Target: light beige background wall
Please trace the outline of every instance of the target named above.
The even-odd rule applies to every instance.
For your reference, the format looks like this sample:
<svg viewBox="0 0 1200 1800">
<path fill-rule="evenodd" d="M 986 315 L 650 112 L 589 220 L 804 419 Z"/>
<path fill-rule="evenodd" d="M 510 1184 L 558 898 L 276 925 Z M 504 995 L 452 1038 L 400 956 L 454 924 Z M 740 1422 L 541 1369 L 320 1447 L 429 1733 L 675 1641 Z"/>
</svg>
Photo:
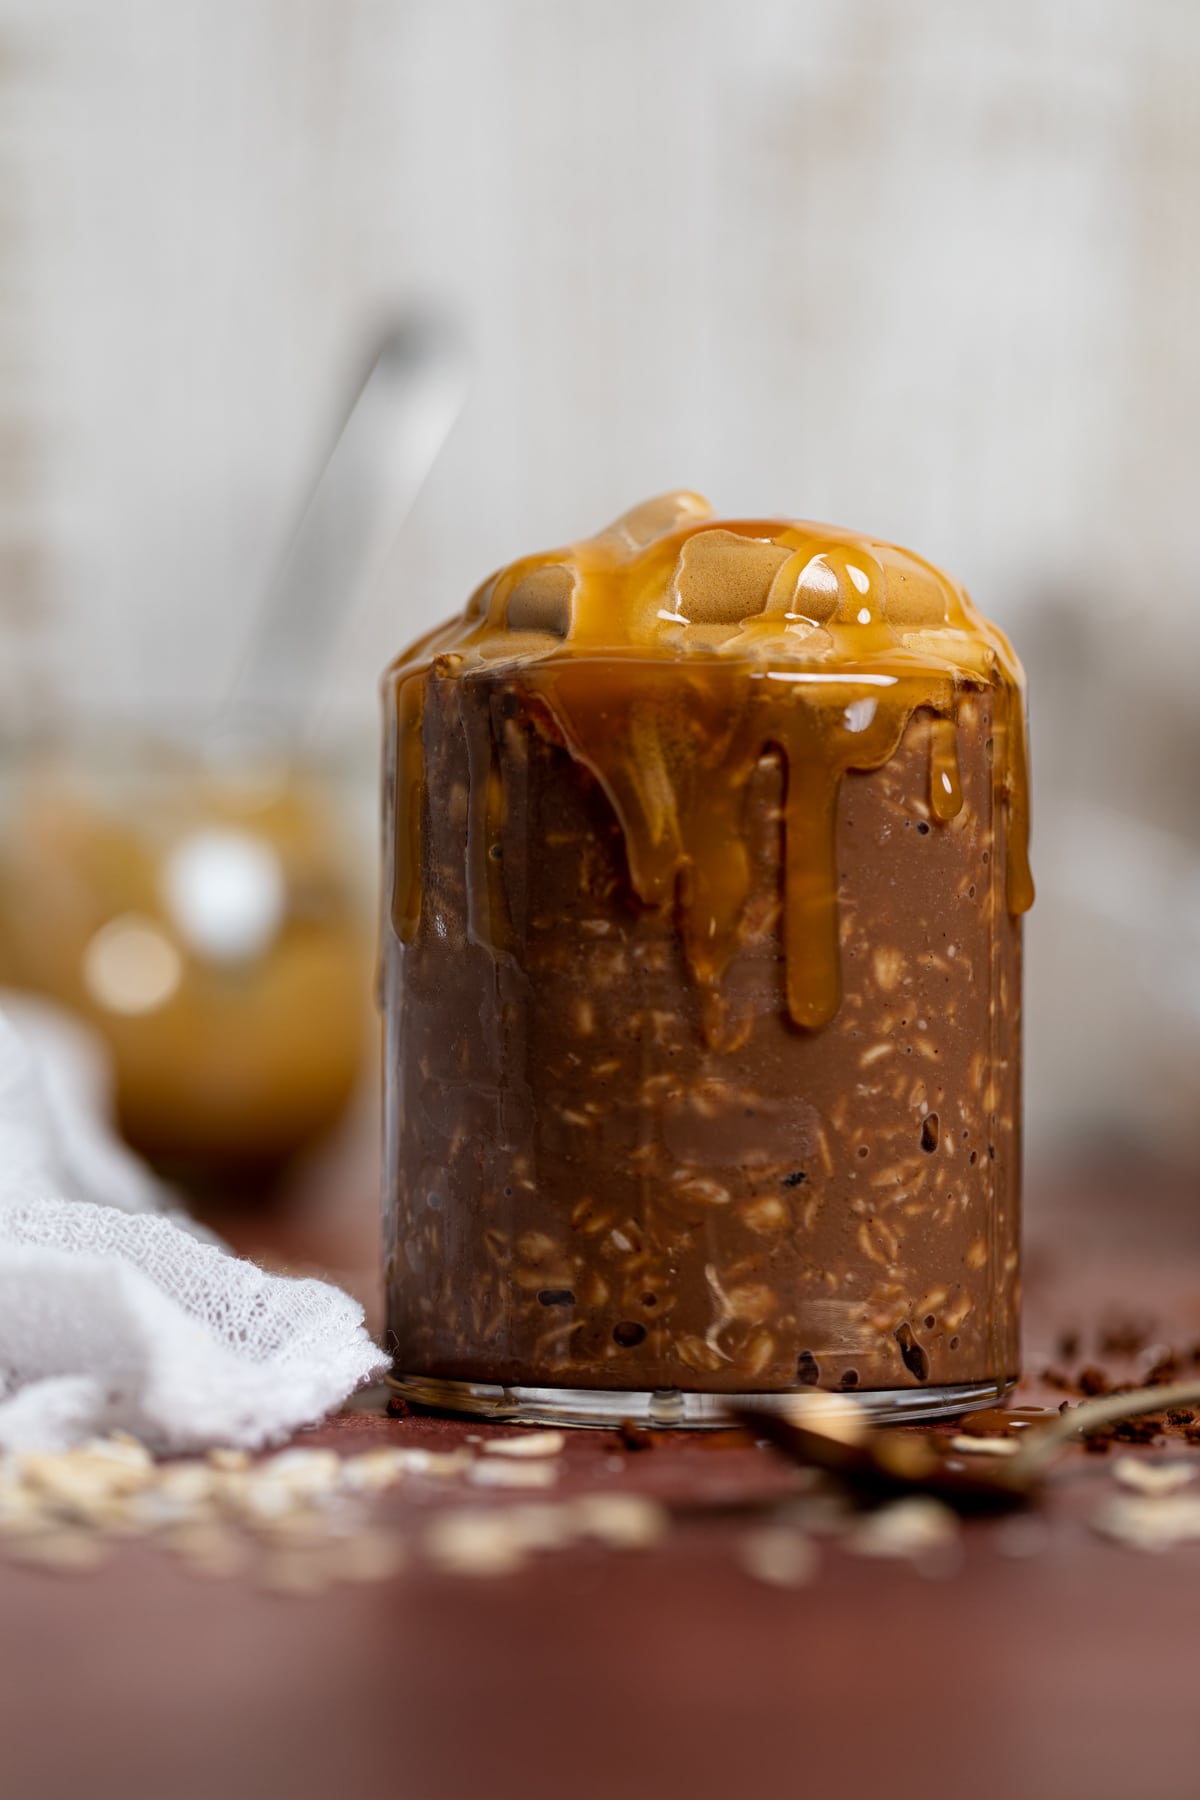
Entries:
<svg viewBox="0 0 1200 1800">
<path fill-rule="evenodd" d="M 3 0 L 0 4 L 0 316 L 4 614 L 42 619 L 41 639 L 13 647 L 0 691 L 11 717 L 50 684 L 73 705 L 207 704 L 230 678 L 264 584 L 372 330 L 398 304 L 434 300 L 460 320 L 474 355 L 469 404 L 370 606 L 350 628 L 332 687 L 340 718 L 369 719 L 377 667 L 506 556 L 592 528 L 642 494 L 681 483 L 704 489 L 724 511 L 776 509 L 835 519 L 908 541 L 955 569 L 1023 644 L 1033 675 L 1044 901 L 1033 931 L 1031 1112 L 1041 1142 L 1078 1128 L 1147 1127 L 1186 1148 L 1196 1110 L 1200 1013 L 1169 954 L 1200 911 L 1160 865 L 1197 838 L 1193 666 L 1200 652 L 1192 535 L 1200 365 L 1195 296 L 1200 282 L 1200 10 L 1184 0 L 604 0 Z M 1130 838 L 1122 811 L 1176 834 L 1168 840 Z"/>
</svg>

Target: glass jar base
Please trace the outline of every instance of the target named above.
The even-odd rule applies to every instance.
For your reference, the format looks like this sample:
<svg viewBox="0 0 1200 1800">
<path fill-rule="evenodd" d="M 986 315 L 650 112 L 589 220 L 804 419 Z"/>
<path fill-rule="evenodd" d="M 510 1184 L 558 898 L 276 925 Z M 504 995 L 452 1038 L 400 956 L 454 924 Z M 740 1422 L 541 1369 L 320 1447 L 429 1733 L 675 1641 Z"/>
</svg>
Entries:
<svg viewBox="0 0 1200 1800">
<path fill-rule="evenodd" d="M 614 1428 L 627 1420 L 644 1427 L 667 1429 L 718 1429 L 730 1425 L 729 1409 L 741 1403 L 785 1412 L 796 1396 L 819 1391 L 805 1387 L 792 1393 L 741 1393 L 691 1392 L 674 1389 L 640 1391 L 510 1386 L 395 1373 L 388 1380 L 393 1391 L 415 1407 L 488 1419 L 496 1422 Z M 845 1397 L 855 1401 L 872 1424 L 903 1424 L 949 1419 L 1000 1402 L 1016 1383 L 1010 1377 L 998 1380 L 945 1386 L 880 1390 L 845 1390 Z"/>
</svg>

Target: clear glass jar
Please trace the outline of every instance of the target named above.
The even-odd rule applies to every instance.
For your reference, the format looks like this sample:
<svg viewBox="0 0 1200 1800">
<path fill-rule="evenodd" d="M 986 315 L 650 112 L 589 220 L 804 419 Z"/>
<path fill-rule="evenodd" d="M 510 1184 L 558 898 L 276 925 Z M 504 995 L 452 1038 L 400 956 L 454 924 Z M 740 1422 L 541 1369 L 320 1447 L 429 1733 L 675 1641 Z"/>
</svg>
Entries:
<svg viewBox="0 0 1200 1800">
<path fill-rule="evenodd" d="M 1000 1396 L 1017 1375 L 1020 1142 L 1020 914 L 1028 903 L 1023 705 L 1018 664 L 952 581 L 904 552 L 824 528 L 758 521 L 719 525 L 687 494 L 644 507 L 595 540 L 503 570 L 458 620 L 411 651 L 389 674 L 382 992 L 385 1015 L 386 1282 L 396 1386 L 415 1402 L 498 1417 L 594 1424 L 630 1418 L 661 1425 L 719 1422 L 730 1396 L 782 1397 L 815 1387 L 855 1393 L 873 1415 L 919 1419 L 951 1414 Z"/>
</svg>

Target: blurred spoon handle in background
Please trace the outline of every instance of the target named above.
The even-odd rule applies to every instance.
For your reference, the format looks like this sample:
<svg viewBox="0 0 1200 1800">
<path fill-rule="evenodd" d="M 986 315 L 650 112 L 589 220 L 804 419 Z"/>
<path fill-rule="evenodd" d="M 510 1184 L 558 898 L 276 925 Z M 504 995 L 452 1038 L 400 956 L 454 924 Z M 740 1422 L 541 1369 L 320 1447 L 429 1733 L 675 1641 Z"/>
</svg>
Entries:
<svg viewBox="0 0 1200 1800">
<path fill-rule="evenodd" d="M 456 419 L 465 395 L 465 358 L 457 335 L 440 320 L 412 314 L 384 337 L 309 499 L 254 629 L 249 649 L 220 721 L 220 736 L 266 733 L 278 748 L 294 747 L 311 730 L 321 686 L 339 637 L 378 560 L 395 539 Z"/>
</svg>

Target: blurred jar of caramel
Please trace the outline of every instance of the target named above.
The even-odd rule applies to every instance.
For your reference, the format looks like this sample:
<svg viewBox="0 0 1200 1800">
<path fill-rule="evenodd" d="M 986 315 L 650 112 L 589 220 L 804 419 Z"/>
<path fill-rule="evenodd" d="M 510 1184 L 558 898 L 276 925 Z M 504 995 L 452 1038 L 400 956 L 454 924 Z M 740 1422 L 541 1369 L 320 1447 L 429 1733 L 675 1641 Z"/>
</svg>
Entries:
<svg viewBox="0 0 1200 1800">
<path fill-rule="evenodd" d="M 359 810 L 370 791 L 336 762 L 289 766 L 266 755 L 213 758 L 152 738 L 107 736 L 6 759 L 0 839 L 0 983 L 49 996 L 82 1016 L 102 1035 L 113 1055 L 119 1125 L 133 1146 L 174 1172 L 264 1172 L 310 1146 L 339 1121 L 362 1075 L 372 1040 L 371 829 Z"/>
</svg>

